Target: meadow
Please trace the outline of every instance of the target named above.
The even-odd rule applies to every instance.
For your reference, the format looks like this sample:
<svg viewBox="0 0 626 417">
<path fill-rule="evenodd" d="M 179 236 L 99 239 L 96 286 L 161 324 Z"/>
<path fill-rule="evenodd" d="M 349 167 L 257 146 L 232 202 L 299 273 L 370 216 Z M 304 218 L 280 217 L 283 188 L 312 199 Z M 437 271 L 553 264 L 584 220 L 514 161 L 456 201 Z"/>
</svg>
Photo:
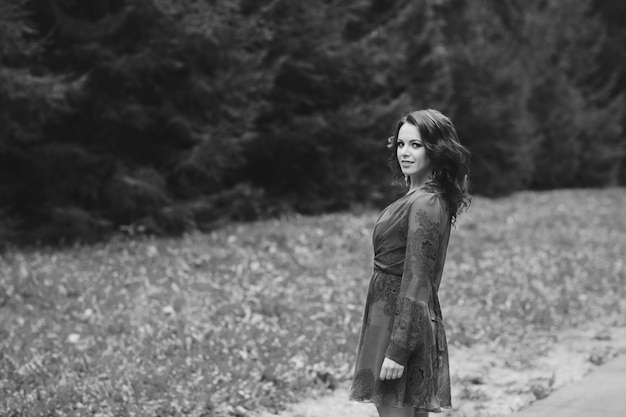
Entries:
<svg viewBox="0 0 626 417">
<path fill-rule="evenodd" d="M 371 229 L 377 213 L 371 210 L 309 217 L 293 216 L 274 220 L 230 225 L 211 233 L 192 233 L 180 238 L 118 237 L 106 243 L 62 248 L 9 249 L 0 257 L 0 415 L 15 416 L 65 415 L 124 416 L 245 416 L 259 410 L 278 411 L 289 403 L 333 387 L 349 379 L 366 290 L 371 270 Z M 467 347 L 484 343 L 526 346 L 530 354 L 538 354 L 542 347 L 531 341 L 595 321 L 615 326 L 626 326 L 626 188 L 599 190 L 566 190 L 547 192 L 521 192 L 503 199 L 475 198 L 468 213 L 460 216 L 453 232 L 440 297 L 450 344 Z"/>
</svg>

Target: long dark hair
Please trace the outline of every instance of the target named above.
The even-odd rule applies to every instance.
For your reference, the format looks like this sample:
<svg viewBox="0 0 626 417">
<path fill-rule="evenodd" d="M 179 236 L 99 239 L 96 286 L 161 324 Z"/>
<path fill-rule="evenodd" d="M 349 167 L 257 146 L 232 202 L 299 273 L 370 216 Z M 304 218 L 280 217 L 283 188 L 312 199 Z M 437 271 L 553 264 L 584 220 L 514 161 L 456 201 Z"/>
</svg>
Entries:
<svg viewBox="0 0 626 417">
<path fill-rule="evenodd" d="M 471 200 L 468 181 L 469 171 L 470 152 L 461 144 L 455 129 L 450 119 L 439 111 L 431 109 L 412 111 L 399 120 L 396 126 L 394 135 L 388 139 L 388 146 L 390 150 L 389 163 L 396 179 L 404 179 L 397 158 L 397 139 L 400 128 L 406 123 L 416 126 L 421 136 L 426 155 L 433 165 L 433 172 L 426 184 L 426 186 L 441 194 L 447 204 L 452 223 L 454 224 L 457 214 L 469 207 Z"/>
</svg>

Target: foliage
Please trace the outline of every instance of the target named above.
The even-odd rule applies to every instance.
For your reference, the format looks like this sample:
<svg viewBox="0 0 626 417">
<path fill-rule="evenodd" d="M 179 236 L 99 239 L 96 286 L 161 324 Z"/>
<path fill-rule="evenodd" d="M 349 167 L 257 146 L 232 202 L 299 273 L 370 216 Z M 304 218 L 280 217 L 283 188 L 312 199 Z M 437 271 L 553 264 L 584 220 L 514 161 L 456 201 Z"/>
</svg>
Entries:
<svg viewBox="0 0 626 417">
<path fill-rule="evenodd" d="M 358 215 L 348 213 L 230 225 L 216 232 L 190 234 L 180 239 L 144 237 L 62 249 L 9 250 L 0 260 L 0 408 L 0 414 L 39 415 L 54 414 L 240 416 L 259 409 L 276 410 L 310 392 L 324 390 L 335 380 L 344 381 L 350 377 L 371 262 L 369 235 L 376 213 L 368 211 Z M 457 346 L 493 345 L 527 347 L 536 356 L 541 333 L 555 334 L 594 321 L 625 326 L 626 266 L 626 224 L 621 219 L 626 194 L 622 188 L 599 191 L 576 190 L 547 193 L 524 192 L 497 201 L 476 197 L 469 213 L 460 217 L 452 237 L 440 296 L 450 343 Z"/>
<path fill-rule="evenodd" d="M 525 71 L 522 47 L 525 41 L 519 38 L 520 27 L 518 22 L 528 10 L 517 10 L 513 5 L 503 10 L 501 2 L 488 1 L 484 2 L 451 2 L 445 12 L 449 26 L 456 28 L 449 31 L 447 42 L 449 46 L 448 54 L 452 62 L 454 85 L 452 99 L 453 107 L 452 118 L 463 141 L 473 153 L 471 180 L 475 192 L 491 195 L 503 195 L 515 189 L 526 189 L 535 173 L 535 160 L 538 148 L 537 125 L 528 108 L 532 77 Z"/>
<path fill-rule="evenodd" d="M 232 220 L 261 218 L 289 212 L 318 213 L 364 205 L 381 206 L 395 196 L 386 164 L 386 141 L 399 117 L 415 108 L 436 107 L 452 117 L 462 140 L 472 151 L 472 192 L 483 195 L 504 195 L 521 189 L 616 185 L 626 174 L 624 68 L 615 47 L 625 35 L 618 16 L 624 11 L 617 1 L 547 1 L 373 0 L 310 2 L 302 0 L 232 0 L 217 2 L 150 0 L 21 1 L 0 0 L 0 140 L 0 211 L 5 219 L 0 225 L 0 239 L 17 243 L 95 241 L 121 229 L 160 234 L 179 234 L 195 228 L 208 229 Z"/>
<path fill-rule="evenodd" d="M 602 43 L 598 61 L 599 61 L 600 70 L 596 77 L 603 79 L 608 79 L 613 80 L 611 87 L 610 94 L 614 97 L 623 97 L 623 92 L 626 91 L 626 52 L 619 46 L 626 41 L 626 29 L 622 23 L 624 18 L 626 18 L 626 4 L 617 0 L 594 0 L 592 3 L 593 10 L 597 12 L 605 29 L 605 40 L 607 41 Z M 626 157 L 622 158 L 620 177 L 618 179 L 620 184 L 626 184 Z M 622 131 L 626 132 L 626 112 L 615 112 L 621 123 Z M 626 146 L 626 141 L 622 139 L 621 148 L 623 153 Z"/>
<path fill-rule="evenodd" d="M 273 3 L 256 16 L 255 21 L 267 28 L 269 34 L 264 60 L 272 70 L 272 81 L 265 97 L 269 105 L 256 121 L 256 134 L 245 153 L 247 163 L 244 175 L 256 184 L 300 212 L 313 213 L 329 210 L 344 209 L 358 201 L 373 201 L 379 203 L 390 194 L 384 190 L 380 179 L 386 175 L 385 158 L 371 158 L 385 152 L 383 137 L 388 134 L 388 128 L 382 121 L 389 118 L 394 106 L 373 103 L 371 99 L 384 92 L 380 82 L 372 82 L 376 72 L 367 68 L 371 61 L 365 53 L 368 47 L 343 42 L 342 29 L 360 4 L 348 6 L 340 4 L 324 8 L 314 3 L 302 1 L 279 1 Z"/>
<path fill-rule="evenodd" d="M 203 195 L 218 195 L 237 185 L 232 176 L 242 161 L 239 155 L 255 110 L 252 81 L 258 76 L 247 76 L 239 69 L 254 61 L 239 50 L 245 47 L 240 33 L 233 33 L 231 26 L 238 27 L 238 21 L 197 20 L 216 13 L 224 19 L 226 11 L 218 6 L 177 6 L 163 2 L 137 0 L 128 3 L 95 1 L 64 5 L 52 1 L 35 3 L 32 8 L 41 31 L 51 33 L 50 46 L 42 57 L 50 68 L 72 68 L 71 89 L 61 94 L 68 108 L 59 118 L 38 123 L 45 134 L 40 133 L 28 150 L 18 148 L 21 160 L 11 154 L 6 157 L 26 172 L 5 185 L 10 192 L 6 202 L 28 222 L 26 230 L 20 230 L 20 240 L 53 242 L 61 238 L 94 240 L 115 226 L 132 224 L 155 233 L 178 233 L 195 226 L 197 217 L 188 201 Z M 222 43 L 234 46 L 233 53 L 224 53 Z M 180 24 L 173 16 L 181 14 L 188 17 Z M 31 117 L 39 112 L 29 108 L 25 113 Z M 215 211 L 213 221 L 221 214 Z"/>
<path fill-rule="evenodd" d="M 2 0 L 0 4 L 0 37 L 2 41 L 0 48 L 0 208 L 3 219 L 0 223 L 0 242 L 16 239 L 16 230 L 25 219 L 12 205 L 19 200 L 30 190 L 20 186 L 29 185 L 27 180 L 20 183 L 27 175 L 32 163 L 31 148 L 40 140 L 44 133 L 44 125 L 52 120 L 58 119 L 65 112 L 65 93 L 71 86 L 61 77 L 51 73 L 35 74 L 30 71 L 28 66 L 38 65 L 33 61 L 42 44 L 33 38 L 34 28 L 24 7 L 25 1 L 16 1 Z M 43 204 L 46 200 L 38 199 L 35 204 Z"/>
<path fill-rule="evenodd" d="M 564 27 L 572 27 L 584 17 L 592 14 L 590 1 L 569 1 L 565 2 L 536 2 L 533 8 L 540 11 L 527 21 L 524 35 L 527 40 L 525 56 L 533 57 L 528 69 L 535 81 L 530 99 L 530 110 L 541 128 L 541 144 L 536 156 L 537 164 L 533 184 L 537 188 L 553 188 L 559 186 L 596 186 L 604 184 L 616 184 L 620 162 L 626 154 L 623 125 L 618 115 L 625 113 L 623 97 L 611 93 L 613 77 L 601 75 L 599 55 L 607 38 L 602 22 L 598 19 L 591 19 L 578 31 L 545 31 L 546 25 L 557 18 Z M 555 164 L 557 154 L 561 159 Z M 549 71 L 557 67 L 560 71 Z M 586 51 L 579 54 L 573 51 Z"/>
</svg>

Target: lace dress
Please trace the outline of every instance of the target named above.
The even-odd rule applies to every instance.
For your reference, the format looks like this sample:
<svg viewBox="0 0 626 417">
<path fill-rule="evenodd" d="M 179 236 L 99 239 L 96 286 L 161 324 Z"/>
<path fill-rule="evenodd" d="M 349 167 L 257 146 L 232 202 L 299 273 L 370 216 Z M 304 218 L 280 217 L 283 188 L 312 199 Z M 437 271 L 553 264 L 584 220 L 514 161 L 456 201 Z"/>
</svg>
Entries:
<svg viewBox="0 0 626 417">
<path fill-rule="evenodd" d="M 402 197 L 383 210 L 375 225 L 373 233 L 374 255 L 374 267 L 368 290 L 356 358 L 355 370 L 350 395 L 351 400 L 396 407 L 415 407 L 417 411 L 440 412 L 442 407 L 451 408 L 450 383 L 446 336 L 437 293 L 441 280 L 450 232 L 450 221 L 445 202 L 438 194 L 419 189 Z M 406 367 L 400 379 L 379 381 L 380 370 L 385 356 Z"/>
</svg>

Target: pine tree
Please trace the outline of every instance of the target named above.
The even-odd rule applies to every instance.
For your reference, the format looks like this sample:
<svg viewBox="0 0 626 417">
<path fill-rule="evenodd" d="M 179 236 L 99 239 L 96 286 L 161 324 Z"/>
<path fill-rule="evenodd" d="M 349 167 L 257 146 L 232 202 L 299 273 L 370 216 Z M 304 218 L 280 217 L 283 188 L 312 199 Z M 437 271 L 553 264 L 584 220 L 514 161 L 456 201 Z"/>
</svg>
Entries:
<svg viewBox="0 0 626 417">
<path fill-rule="evenodd" d="M 35 30 L 26 7 L 26 1 L 0 0 L 0 37 L 3 41 L 0 45 L 0 219 L 0 242 L 15 239 L 20 235 L 16 232 L 24 220 L 21 209 L 25 206 L 38 214 L 42 211 L 32 207 L 41 207 L 41 204 L 33 204 L 29 199 L 31 192 L 29 178 L 32 174 L 31 163 L 35 156 L 33 150 L 41 143 L 45 132 L 44 125 L 62 116 L 66 111 L 65 92 L 72 86 L 63 77 L 40 68 L 37 61 L 43 45 L 34 38 Z"/>
<path fill-rule="evenodd" d="M 537 1 L 526 3 L 528 10 L 525 21 L 524 35 L 527 40 L 525 55 L 529 58 L 526 65 L 534 83 L 531 99 L 531 111 L 541 127 L 542 141 L 537 157 L 537 168 L 532 185 L 539 188 L 601 186 L 616 182 L 617 170 L 625 150 L 620 144 L 622 131 L 619 115 L 624 113 L 624 104 L 622 98 L 611 94 L 612 82 L 611 77 L 600 77 L 600 51 L 607 37 L 598 16 L 592 13 L 589 1 L 543 2 Z"/>
<path fill-rule="evenodd" d="M 530 181 L 534 169 L 533 158 L 537 146 L 536 127 L 526 109 L 528 98 L 529 81 L 520 63 L 523 59 L 519 50 L 520 39 L 516 38 L 521 11 L 511 2 L 464 2 L 454 0 L 438 2 L 446 22 L 446 41 L 452 69 L 453 87 L 450 99 L 452 110 L 451 115 L 462 141 L 472 151 L 472 167 L 471 180 L 473 192 L 490 195 L 506 194 L 525 187 Z"/>
<path fill-rule="evenodd" d="M 626 18 L 626 3 L 620 0 L 596 0 L 592 2 L 592 10 L 596 12 L 604 25 L 605 36 L 599 58 L 601 68 L 597 75 L 598 79 L 609 80 L 614 80 L 609 93 L 611 97 L 618 98 L 623 96 L 626 89 L 626 50 L 622 47 L 626 42 L 626 28 L 623 23 Z M 620 118 L 621 120 L 621 144 L 617 148 L 626 149 L 626 111 L 622 110 Z M 618 180 L 621 185 L 626 185 L 626 154 L 622 159 L 620 171 Z"/>
<path fill-rule="evenodd" d="M 255 119 L 257 78 L 244 70 L 254 63 L 254 53 L 247 53 L 253 29 L 251 24 L 241 25 L 239 10 L 231 3 L 215 5 L 144 0 L 92 0 L 74 3 L 47 0 L 31 4 L 35 22 L 48 41 L 41 61 L 49 71 L 67 70 L 71 75 L 59 95 L 68 105 L 61 117 L 35 123 L 41 132 L 20 163 L 26 173 L 18 189 L 27 190 L 10 197 L 29 233 L 20 233 L 26 239 L 57 240 L 62 237 L 87 239 L 96 238 L 115 227 L 134 224 L 157 233 L 180 232 L 192 226 L 200 218 L 213 220 L 221 215 L 233 216 L 208 197 L 236 188 L 246 195 L 248 189 L 239 187 L 238 168 L 242 162 L 240 147 L 246 142 L 251 120 Z"/>
</svg>

